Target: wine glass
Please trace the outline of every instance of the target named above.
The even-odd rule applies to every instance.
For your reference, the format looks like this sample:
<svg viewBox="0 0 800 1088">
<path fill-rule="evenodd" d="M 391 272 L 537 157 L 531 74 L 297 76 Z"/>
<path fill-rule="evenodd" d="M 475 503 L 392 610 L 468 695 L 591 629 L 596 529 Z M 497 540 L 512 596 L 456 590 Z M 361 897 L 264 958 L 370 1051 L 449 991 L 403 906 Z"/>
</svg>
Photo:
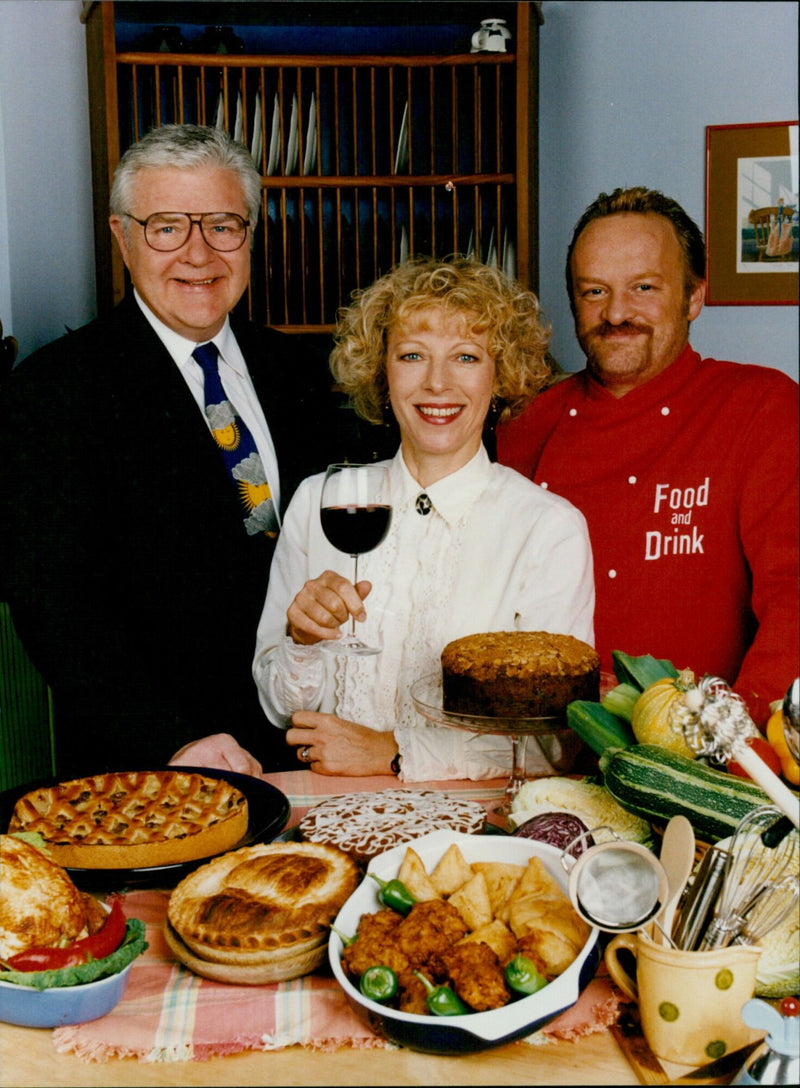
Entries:
<svg viewBox="0 0 800 1088">
<path fill-rule="evenodd" d="M 389 475 L 386 467 L 375 464 L 332 464 L 327 469 L 321 497 L 320 515 L 323 532 L 333 547 L 350 555 L 354 562 L 353 584 L 358 582 L 358 556 L 374 549 L 382 542 L 388 530 L 391 518 L 391 506 L 389 500 Z M 366 655 L 380 653 L 380 648 L 367 645 L 355 633 L 355 618 L 351 616 L 349 633 L 341 639 L 321 642 L 321 648 L 332 653 L 348 655 Z"/>
</svg>

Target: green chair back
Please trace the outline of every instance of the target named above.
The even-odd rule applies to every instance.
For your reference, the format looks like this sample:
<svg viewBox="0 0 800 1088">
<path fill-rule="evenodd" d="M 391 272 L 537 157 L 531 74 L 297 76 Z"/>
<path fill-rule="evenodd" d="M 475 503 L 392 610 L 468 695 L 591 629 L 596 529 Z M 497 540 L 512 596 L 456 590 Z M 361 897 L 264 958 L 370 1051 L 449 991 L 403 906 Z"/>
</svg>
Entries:
<svg viewBox="0 0 800 1088">
<path fill-rule="evenodd" d="M 48 687 L 30 660 L 16 633 L 7 602 L 0 602 L 0 790 L 10 789 L 36 779 L 55 775 L 52 698 Z"/>
</svg>

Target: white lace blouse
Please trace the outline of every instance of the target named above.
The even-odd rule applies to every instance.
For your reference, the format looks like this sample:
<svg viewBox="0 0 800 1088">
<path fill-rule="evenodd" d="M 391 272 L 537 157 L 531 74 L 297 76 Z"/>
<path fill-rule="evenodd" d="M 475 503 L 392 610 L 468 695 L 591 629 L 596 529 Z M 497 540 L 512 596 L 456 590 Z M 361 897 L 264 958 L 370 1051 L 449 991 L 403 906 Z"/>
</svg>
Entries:
<svg viewBox="0 0 800 1088">
<path fill-rule="evenodd" d="M 330 546 L 320 528 L 319 508 L 324 474 L 305 479 L 290 502 L 274 556 L 266 600 L 258 630 L 253 672 L 262 706 L 271 721 L 288 729 L 292 712 L 301 709 L 321 710 L 381 731 L 393 730 L 402 758 L 402 779 L 408 781 L 501 777 L 510 770 L 510 742 L 507 738 L 472 734 L 446 726 L 432 725 L 416 712 L 409 691 L 414 680 L 440 671 L 440 653 L 448 641 L 470 633 L 509 630 L 540 630 L 569 634 L 593 644 L 594 589 L 590 543 L 583 515 L 565 499 L 541 488 L 509 468 L 491 462 L 483 447 L 465 467 L 425 489 L 412 478 L 399 452 L 389 464 L 392 518 L 386 538 L 378 548 L 359 557 L 358 577 L 374 585 L 365 602 L 367 620 L 357 628 L 364 640 L 380 640 L 381 654 L 365 657 L 343 657 L 293 643 L 285 633 L 287 608 L 304 583 L 329 568 L 352 580 L 352 559 Z M 433 506 L 425 516 L 417 511 L 416 500 L 424 490 Z"/>
</svg>

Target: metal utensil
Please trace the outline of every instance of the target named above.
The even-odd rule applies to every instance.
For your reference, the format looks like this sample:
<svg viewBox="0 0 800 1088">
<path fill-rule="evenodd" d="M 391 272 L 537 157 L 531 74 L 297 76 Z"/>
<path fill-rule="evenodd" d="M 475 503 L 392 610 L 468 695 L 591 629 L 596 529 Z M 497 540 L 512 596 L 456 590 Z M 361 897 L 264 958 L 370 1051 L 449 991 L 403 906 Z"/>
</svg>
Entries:
<svg viewBox="0 0 800 1088">
<path fill-rule="evenodd" d="M 798 862 L 798 834 L 791 833 L 772 849 L 764 848 L 760 834 L 774 823 L 779 811 L 775 806 L 765 805 L 751 811 L 740 820 L 730 840 L 721 890 L 715 907 L 714 916 L 699 946 L 700 951 L 727 946 L 744 928 L 748 912 L 753 909 L 761 896 L 766 894 L 765 889 L 774 889 L 787 873 L 795 874 Z"/>
<path fill-rule="evenodd" d="M 756 944 L 786 918 L 796 907 L 800 891 L 796 873 L 788 873 L 772 885 L 764 888 L 745 916 L 743 929 L 733 941 L 738 944 Z"/>
<path fill-rule="evenodd" d="M 796 678 L 788 690 L 784 699 L 782 708 L 783 716 L 783 731 L 786 742 L 792 756 L 796 762 L 800 763 L 800 678 Z"/>
<path fill-rule="evenodd" d="M 727 858 L 727 851 L 717 846 L 708 847 L 703 856 L 681 904 L 679 921 L 674 933 L 674 940 L 680 950 L 689 951 L 696 949 L 713 917 L 714 907 L 722 884 Z"/>
<path fill-rule="evenodd" d="M 617 933 L 634 931 L 650 923 L 661 929 L 656 917 L 669 896 L 669 882 L 663 865 L 648 848 L 639 843 L 621 839 L 611 828 L 602 827 L 580 834 L 562 850 L 560 859 L 563 869 L 569 874 L 568 893 L 574 909 L 588 924 L 604 931 Z M 600 830 L 609 830 L 614 838 L 584 849 L 577 860 L 572 852 L 590 833 L 594 838 Z M 661 930 L 668 944 L 672 944 L 671 938 Z"/>
<path fill-rule="evenodd" d="M 669 888 L 667 898 L 655 920 L 661 934 L 672 935 L 675 912 L 693 867 L 696 844 L 694 831 L 690 822 L 685 816 L 677 815 L 670 819 L 664 831 L 659 859 L 667 875 Z"/>
</svg>

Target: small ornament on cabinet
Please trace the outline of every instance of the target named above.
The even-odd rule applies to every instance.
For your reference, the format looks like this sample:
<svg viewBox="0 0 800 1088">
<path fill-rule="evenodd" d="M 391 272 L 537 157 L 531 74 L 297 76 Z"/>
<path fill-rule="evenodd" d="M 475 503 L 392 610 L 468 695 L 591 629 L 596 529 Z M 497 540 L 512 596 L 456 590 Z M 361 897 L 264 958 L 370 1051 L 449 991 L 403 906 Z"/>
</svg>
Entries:
<svg viewBox="0 0 800 1088">
<path fill-rule="evenodd" d="M 480 27 L 473 35 L 471 41 L 471 53 L 488 52 L 503 53 L 507 51 L 506 42 L 511 39 L 511 32 L 503 19 L 490 19 L 482 19 Z"/>
</svg>

